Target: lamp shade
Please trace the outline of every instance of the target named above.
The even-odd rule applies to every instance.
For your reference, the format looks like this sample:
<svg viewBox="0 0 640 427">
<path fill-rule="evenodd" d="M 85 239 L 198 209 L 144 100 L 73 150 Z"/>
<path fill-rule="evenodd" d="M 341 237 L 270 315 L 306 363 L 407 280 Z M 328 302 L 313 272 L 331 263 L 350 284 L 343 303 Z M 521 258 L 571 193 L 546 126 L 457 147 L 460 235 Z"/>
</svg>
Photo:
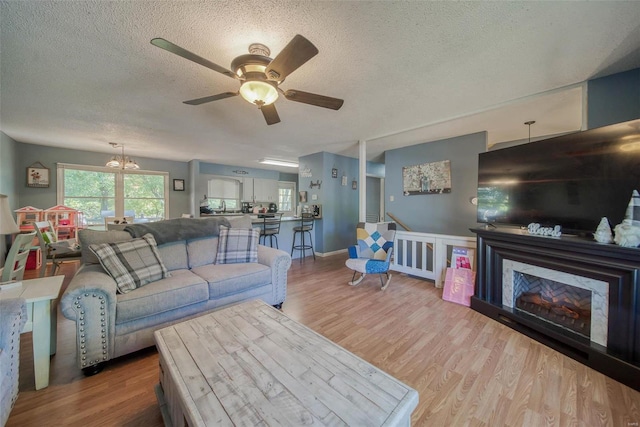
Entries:
<svg viewBox="0 0 640 427">
<path fill-rule="evenodd" d="M 242 84 L 239 91 L 242 97 L 249 102 L 257 105 L 261 104 L 265 105 L 269 105 L 276 101 L 278 97 L 277 89 L 269 82 L 257 80 L 259 81 L 247 81 Z"/>
<path fill-rule="evenodd" d="M 18 233 L 20 230 L 13 217 L 13 214 L 10 209 L 8 198 L 9 197 L 0 193 L 0 233 L 1 235 Z"/>
</svg>

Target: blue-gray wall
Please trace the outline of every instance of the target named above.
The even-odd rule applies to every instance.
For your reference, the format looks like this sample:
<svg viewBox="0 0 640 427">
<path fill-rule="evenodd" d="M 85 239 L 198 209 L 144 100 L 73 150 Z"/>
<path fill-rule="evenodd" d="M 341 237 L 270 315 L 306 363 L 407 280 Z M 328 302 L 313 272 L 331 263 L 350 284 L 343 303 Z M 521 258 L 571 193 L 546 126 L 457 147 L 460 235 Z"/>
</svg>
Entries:
<svg viewBox="0 0 640 427">
<path fill-rule="evenodd" d="M 588 128 L 590 129 L 640 118 L 640 68 L 588 81 L 587 85 L 588 95 Z"/>
<path fill-rule="evenodd" d="M 299 174 L 299 191 L 307 191 L 308 204 L 322 204 L 322 220 L 316 221 L 314 227 L 316 228 L 314 246 L 318 252 L 327 253 L 347 248 L 355 242 L 355 230 L 358 220 L 358 191 L 352 189 L 351 182 L 358 179 L 359 164 L 357 159 L 325 152 L 321 152 L 299 158 L 300 170 L 311 169 L 312 177 L 303 177 Z M 310 187 L 311 180 L 315 183 L 319 180 L 323 182 L 320 189 Z M 331 172 L 333 168 L 338 168 L 338 178 L 332 178 Z M 347 176 L 347 186 L 341 185 L 343 175 Z M 314 194 L 318 199 L 313 200 Z"/>
<path fill-rule="evenodd" d="M 486 131 L 473 134 L 386 151 L 386 167 L 385 188 L 386 210 L 414 231 L 432 233 L 471 236 L 469 228 L 477 226 L 476 217 L 476 207 L 469 202 L 470 197 L 475 196 L 477 191 L 478 153 L 486 152 L 487 136 Z M 451 160 L 452 192 L 447 194 L 436 194 L 403 196 L 402 167 L 446 160 Z M 395 201 L 389 200 L 392 195 Z"/>
</svg>

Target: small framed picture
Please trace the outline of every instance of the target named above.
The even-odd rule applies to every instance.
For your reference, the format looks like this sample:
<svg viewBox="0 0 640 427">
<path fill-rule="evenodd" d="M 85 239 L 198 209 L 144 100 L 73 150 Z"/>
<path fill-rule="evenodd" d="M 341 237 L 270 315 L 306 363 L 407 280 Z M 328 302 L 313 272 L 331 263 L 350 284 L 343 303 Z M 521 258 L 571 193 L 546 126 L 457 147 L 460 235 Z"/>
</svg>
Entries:
<svg viewBox="0 0 640 427">
<path fill-rule="evenodd" d="M 333 168 L 332 171 L 332 178 L 337 178 L 338 174 L 338 172 L 337 168 Z"/>
<path fill-rule="evenodd" d="M 37 162 L 26 168 L 27 180 L 27 187 L 48 188 L 50 184 L 50 172 L 49 168 L 46 168 L 41 162 Z"/>
<path fill-rule="evenodd" d="M 300 191 L 299 194 L 299 202 L 302 203 L 307 203 L 307 191 Z"/>
<path fill-rule="evenodd" d="M 185 180 L 183 179 L 173 179 L 173 190 L 176 191 L 185 191 Z"/>
<path fill-rule="evenodd" d="M 358 181 L 354 180 L 352 182 L 352 189 L 355 190 L 357 189 L 357 182 Z"/>
<path fill-rule="evenodd" d="M 343 175 L 341 181 L 341 185 L 343 186 L 347 186 L 347 176 Z"/>
</svg>

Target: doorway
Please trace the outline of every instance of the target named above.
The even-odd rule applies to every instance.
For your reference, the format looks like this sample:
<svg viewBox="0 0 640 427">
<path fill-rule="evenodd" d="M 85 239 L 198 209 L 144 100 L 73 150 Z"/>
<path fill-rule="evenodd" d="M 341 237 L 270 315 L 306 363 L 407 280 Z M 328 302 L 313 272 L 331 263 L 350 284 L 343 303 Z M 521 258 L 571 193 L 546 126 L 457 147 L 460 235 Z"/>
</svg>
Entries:
<svg viewBox="0 0 640 427">
<path fill-rule="evenodd" d="M 384 221 L 384 178 L 373 176 L 366 176 L 366 222 L 379 222 Z"/>
</svg>

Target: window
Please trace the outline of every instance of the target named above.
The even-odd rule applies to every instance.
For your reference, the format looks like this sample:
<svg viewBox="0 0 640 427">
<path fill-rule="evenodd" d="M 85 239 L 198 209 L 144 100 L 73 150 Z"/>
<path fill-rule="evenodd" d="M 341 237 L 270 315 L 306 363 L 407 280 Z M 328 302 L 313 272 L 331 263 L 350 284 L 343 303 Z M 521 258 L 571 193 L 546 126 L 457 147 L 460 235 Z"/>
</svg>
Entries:
<svg viewBox="0 0 640 427">
<path fill-rule="evenodd" d="M 295 215 L 295 201 L 294 194 L 296 194 L 295 187 L 296 189 L 296 184 L 293 182 L 278 181 L 278 210 L 286 215 Z"/>
<path fill-rule="evenodd" d="M 215 210 L 240 210 L 240 183 L 238 180 L 221 177 L 208 180 L 208 193 L 207 206 Z"/>
<path fill-rule="evenodd" d="M 208 205 L 211 209 L 216 210 L 224 210 L 222 209 L 231 210 L 239 210 L 240 208 L 238 199 L 234 199 L 212 198 L 208 198 Z"/>
<path fill-rule="evenodd" d="M 113 216 L 134 216 L 134 222 L 150 222 L 168 218 L 168 200 L 169 180 L 168 173 L 164 172 L 144 171 L 131 171 L 115 170 L 110 168 L 63 164 L 58 164 L 57 177 L 58 186 L 57 191 L 58 203 L 77 209 L 83 213 L 87 226 L 104 226 L 104 217 Z"/>
</svg>

